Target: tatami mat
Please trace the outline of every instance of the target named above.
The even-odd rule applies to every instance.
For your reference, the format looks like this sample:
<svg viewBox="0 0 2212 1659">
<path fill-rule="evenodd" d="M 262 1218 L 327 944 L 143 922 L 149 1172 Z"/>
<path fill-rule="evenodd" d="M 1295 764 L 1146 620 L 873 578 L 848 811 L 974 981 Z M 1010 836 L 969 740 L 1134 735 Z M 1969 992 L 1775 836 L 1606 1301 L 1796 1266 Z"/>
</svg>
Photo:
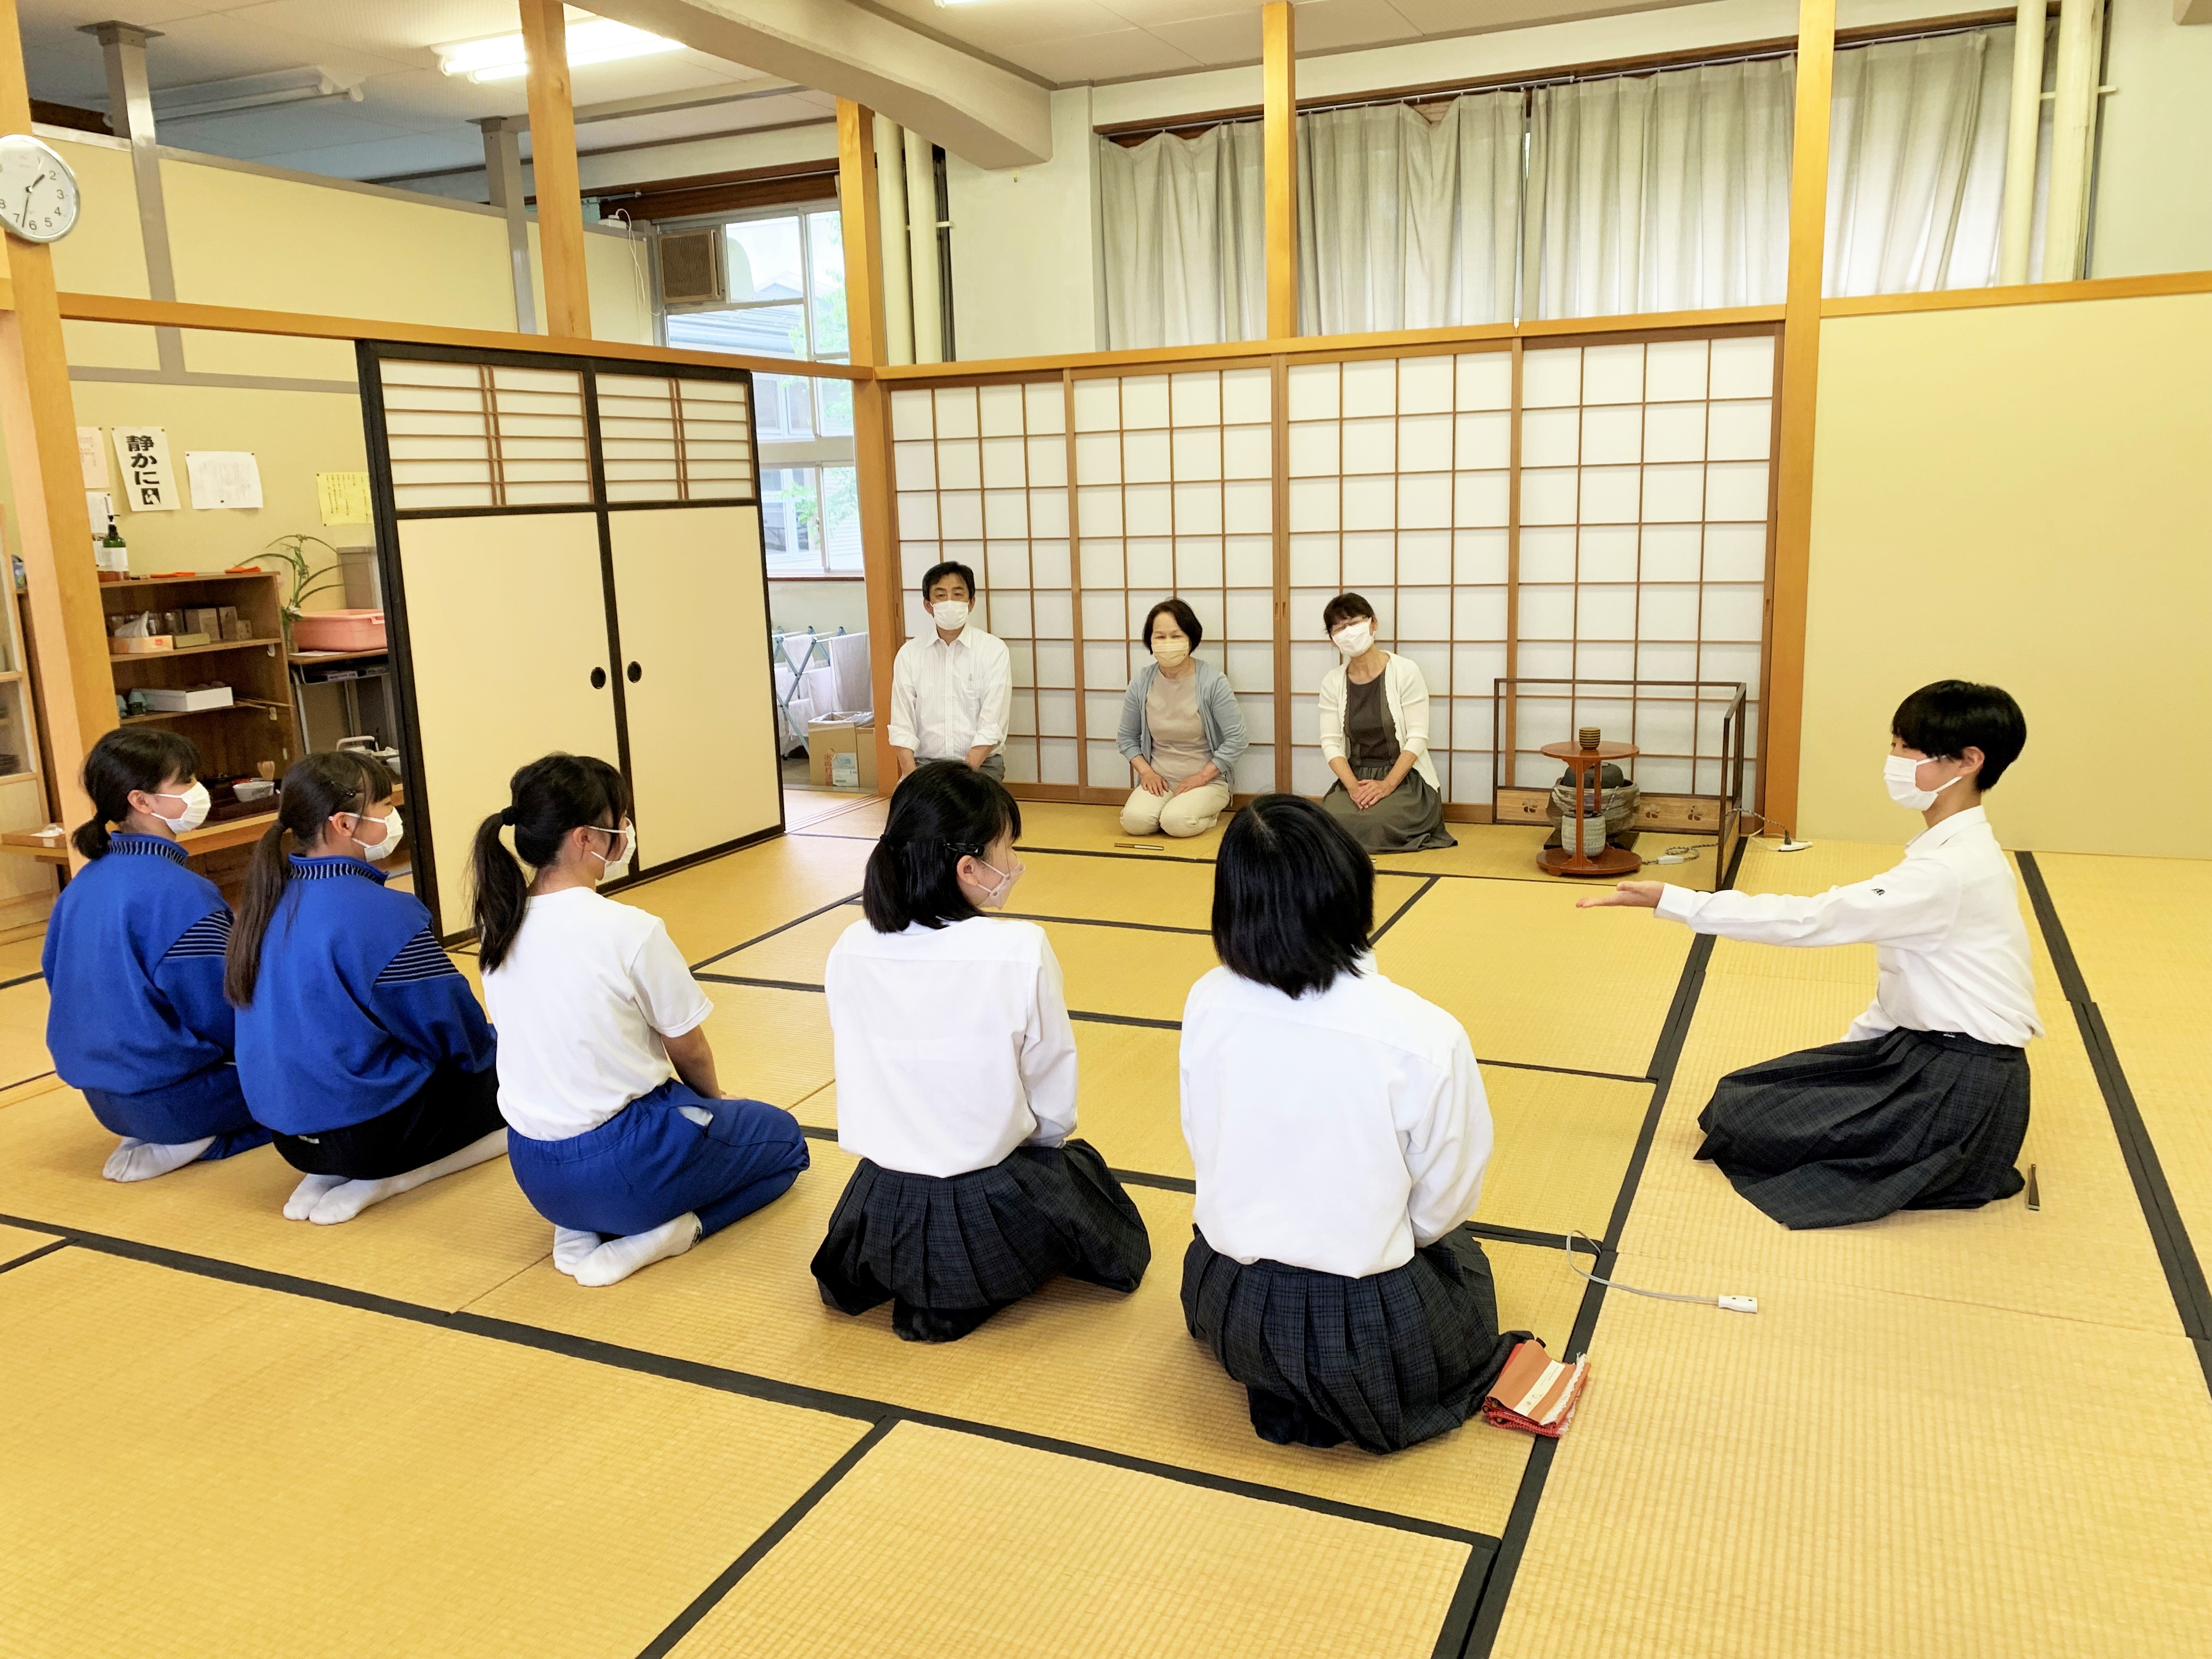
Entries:
<svg viewBox="0 0 2212 1659">
<path fill-rule="evenodd" d="M 883 807 L 878 797 L 849 793 L 786 788 L 783 796 L 784 821 L 787 832 L 810 827 L 826 827 L 831 821 L 857 812 L 873 813 L 879 826 Z"/>
<path fill-rule="evenodd" d="M 0 985 L 40 973 L 45 934 L 41 931 L 25 937 L 0 943 Z"/>
<path fill-rule="evenodd" d="M 1567 883 L 1446 881 L 1429 890 L 1376 947 L 1378 962 L 1388 976 L 1443 1006 L 1463 1023 L 1480 1057 L 1641 1077 L 1646 1073 L 1692 940 L 1686 930 L 1655 922 L 1649 913 L 1622 909 L 1577 910 L 1581 890 Z"/>
<path fill-rule="evenodd" d="M 872 838 L 882 832 L 887 820 L 889 805 L 888 797 L 866 798 L 850 811 L 842 811 L 832 816 L 811 817 L 805 823 L 790 823 L 791 833 L 811 836 Z"/>
<path fill-rule="evenodd" d="M 43 980 L 35 979 L 0 991 L 0 1089 L 52 1073 L 53 1064 L 44 1041 L 50 1000 Z"/>
<path fill-rule="evenodd" d="M 623 890 L 616 896 L 662 918 L 679 950 L 694 965 L 860 890 L 870 842 L 786 835 Z"/>
<path fill-rule="evenodd" d="M 703 1026 L 714 1052 L 719 1079 L 726 1095 L 758 1099 L 788 1108 L 828 1085 L 833 1073 L 831 1037 L 824 1000 L 821 994 L 727 984 L 709 980 L 702 986 L 716 1009 Z"/>
<path fill-rule="evenodd" d="M 1494 1651 L 1503 1659 L 1619 1659 L 1627 1655 L 1770 1659 L 1779 1654 L 1953 1659 L 1959 1655 L 2129 1655 L 2133 1659 L 2197 1659 L 2212 1618 L 2212 1425 L 2202 1372 L 2182 1338 L 2098 1332 L 2012 1311 L 1803 1284 L 1750 1316 L 1628 1297 L 1608 1298 L 1595 1348 L 1601 1368 L 1553 1466 Z"/>
<path fill-rule="evenodd" d="M 1180 1193 L 1132 1187 L 1153 1240 L 1154 1262 L 1140 1289 L 1130 1297 L 1059 1279 L 956 1344 L 918 1347 L 891 1336 L 887 1308 L 850 1320 L 823 1306 L 807 1267 L 854 1161 L 827 1142 L 815 1142 L 813 1167 L 786 1198 L 607 1294 L 580 1290 L 545 1263 L 474 1304 L 471 1310 L 927 1412 L 1040 1434 L 1174 1465 L 1497 1534 L 1508 1515 L 1529 1447 L 1528 1437 L 1476 1424 L 1386 1460 L 1346 1447 L 1326 1452 L 1267 1445 L 1250 1430 L 1243 1392 L 1187 1332 L 1179 1298 L 1181 1261 L 1190 1237 L 1191 1199 Z M 1504 1322 L 1534 1329 L 1557 1352 L 1565 1342 L 1583 1286 L 1549 1249 L 1488 1243 Z"/>
<path fill-rule="evenodd" d="M 0 1405 L 9 1501 L 0 1508 L 0 1589 L 9 1652 L 27 1655 L 437 1655 L 442 1659 L 604 1659 L 637 1653 L 860 1438 L 865 1424 L 70 1249 L 0 1276 L 0 1344 L 11 1358 Z"/>
<path fill-rule="evenodd" d="M 57 1243 L 54 1236 L 0 1224 L 0 1267 Z"/>
<path fill-rule="evenodd" d="M 281 1207 L 301 1178 L 267 1146 L 216 1163 L 202 1162 L 150 1181 L 125 1184 L 105 1181 L 100 1171 L 117 1139 L 98 1124 L 76 1091 L 48 1092 L 0 1110 L 0 1213 L 27 1222 L 83 1230 L 448 1310 L 460 1307 L 550 1252 L 550 1228 L 529 1208 L 502 1158 L 389 1200 L 338 1226 L 285 1220 Z"/>
<path fill-rule="evenodd" d="M 1428 1659 L 1469 1552 L 1465 1544 L 1273 1504 L 1044 1452 L 903 1423 L 874 1447 L 674 1650 L 678 1659 L 754 1659 L 762 1655 L 860 1655 L 883 1659 L 1059 1659 L 1106 1655 L 1158 1659 Z"/>
</svg>

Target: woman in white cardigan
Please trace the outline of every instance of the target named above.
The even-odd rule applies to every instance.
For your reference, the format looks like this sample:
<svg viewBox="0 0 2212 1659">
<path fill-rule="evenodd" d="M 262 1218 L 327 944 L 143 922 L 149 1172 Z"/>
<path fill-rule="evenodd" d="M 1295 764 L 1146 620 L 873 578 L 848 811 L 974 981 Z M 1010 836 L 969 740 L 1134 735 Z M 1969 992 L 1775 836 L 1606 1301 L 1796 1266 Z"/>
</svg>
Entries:
<svg viewBox="0 0 2212 1659">
<path fill-rule="evenodd" d="M 1319 690 L 1319 738 L 1322 756 L 1337 780 L 1320 804 L 1369 853 L 1395 853 L 1455 846 L 1456 842 L 1443 828 L 1441 784 L 1428 751 L 1428 692 L 1419 666 L 1408 658 L 1383 651 L 1375 642 L 1375 613 L 1368 601 L 1357 592 L 1344 592 L 1328 603 L 1323 614 L 1324 627 L 1345 662 L 1325 675 Z"/>
</svg>

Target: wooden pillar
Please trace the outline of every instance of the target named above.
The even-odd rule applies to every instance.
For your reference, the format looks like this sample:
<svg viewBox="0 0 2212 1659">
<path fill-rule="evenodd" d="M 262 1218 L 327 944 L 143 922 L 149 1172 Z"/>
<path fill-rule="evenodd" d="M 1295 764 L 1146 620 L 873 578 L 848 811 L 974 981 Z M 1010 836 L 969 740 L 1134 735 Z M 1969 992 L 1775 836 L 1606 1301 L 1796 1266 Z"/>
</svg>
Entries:
<svg viewBox="0 0 2212 1659">
<path fill-rule="evenodd" d="M 12 284 L 14 308 L 0 312 L 0 428 L 14 484 L 33 635 L 32 678 L 51 748 L 41 758 L 63 818 L 73 827 L 93 814 L 78 775 L 89 747 L 116 724 L 113 684 L 76 435 L 76 422 L 50 248 L 5 237 L 4 274 Z M 15 0 L 0 0 L 0 133 L 28 134 L 32 125 Z"/>
<path fill-rule="evenodd" d="M 1298 335 L 1296 111 L 1294 19 L 1291 0 L 1270 0 L 1263 7 L 1263 170 L 1265 200 L 1265 259 L 1268 338 L 1287 338 Z"/>
<path fill-rule="evenodd" d="M 895 526 L 889 387 L 872 376 L 854 384 L 854 427 L 858 505 L 860 521 L 874 705 L 878 790 L 887 794 L 896 781 L 888 732 L 893 656 L 902 641 L 902 592 Z M 837 100 L 839 196 L 850 362 L 872 370 L 885 362 L 886 330 L 879 200 L 872 111 L 842 97 Z"/>
<path fill-rule="evenodd" d="M 1784 321 L 1782 338 L 1781 403 L 1777 468 L 1777 528 L 1769 594 L 1767 694 L 1760 720 L 1764 812 L 1771 824 L 1796 829 L 1802 749 L 1809 557 L 1836 0 L 1801 0 Z"/>
<path fill-rule="evenodd" d="M 547 317 L 546 331 L 551 336 L 587 338 L 592 337 L 570 76 L 565 46 L 565 18 L 562 0 L 520 0 L 520 23 L 529 64 L 527 95 Z"/>
</svg>

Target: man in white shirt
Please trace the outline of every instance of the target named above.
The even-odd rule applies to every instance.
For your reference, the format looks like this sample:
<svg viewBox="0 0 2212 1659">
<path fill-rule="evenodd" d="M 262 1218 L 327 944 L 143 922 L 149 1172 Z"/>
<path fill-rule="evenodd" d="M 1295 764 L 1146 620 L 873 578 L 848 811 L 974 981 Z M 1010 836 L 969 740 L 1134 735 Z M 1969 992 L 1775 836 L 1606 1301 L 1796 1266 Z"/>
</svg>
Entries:
<svg viewBox="0 0 2212 1659">
<path fill-rule="evenodd" d="M 972 570 L 963 564 L 949 561 L 930 568 L 923 578 L 922 593 L 935 628 L 931 634 L 909 640 L 900 647 L 894 662 L 888 735 L 901 780 L 929 760 L 957 760 L 1002 780 L 1006 763 L 1000 749 L 1005 741 L 1012 701 L 1011 658 L 1004 642 L 969 622 L 975 589 Z"/>
<path fill-rule="evenodd" d="M 1970 1208 L 2019 1192 L 2023 1183 L 2013 1167 L 2029 1117 L 2025 1044 L 2040 1034 L 2029 945 L 2013 871 L 1980 803 L 2025 745 L 2025 720 L 2012 697 L 1996 687 L 1945 680 L 1917 690 L 1896 711 L 1885 780 L 1893 801 L 1923 814 L 1925 827 L 1891 872 L 1817 896 L 1696 892 L 1658 883 L 1631 882 L 1581 904 L 1642 906 L 1702 933 L 1780 946 L 1875 943 L 1879 978 L 1875 999 L 1838 1043 L 1747 1068 L 1723 1079 L 1700 1118 L 1710 1157 L 1763 1212 L 1794 1228 L 1874 1219 L 1899 1208 Z"/>
</svg>

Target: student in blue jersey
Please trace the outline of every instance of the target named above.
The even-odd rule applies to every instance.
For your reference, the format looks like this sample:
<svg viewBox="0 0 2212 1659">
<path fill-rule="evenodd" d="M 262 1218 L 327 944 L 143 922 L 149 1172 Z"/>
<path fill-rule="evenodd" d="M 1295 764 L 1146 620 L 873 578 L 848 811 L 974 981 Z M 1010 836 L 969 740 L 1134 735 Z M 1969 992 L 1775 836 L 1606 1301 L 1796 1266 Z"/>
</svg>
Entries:
<svg viewBox="0 0 2212 1659">
<path fill-rule="evenodd" d="M 193 744 L 172 731 L 140 728 L 107 732 L 88 756 L 82 779 L 96 811 L 72 836 L 88 864 L 61 892 L 48 923 L 41 962 L 51 999 L 46 1041 L 59 1077 L 82 1093 L 99 1122 L 122 1139 L 102 1170 L 108 1179 L 128 1182 L 164 1175 L 198 1160 L 223 1158 L 267 1142 L 270 1133 L 251 1118 L 232 1060 L 234 1015 L 223 995 L 223 958 L 233 918 L 215 885 L 187 867 L 177 836 L 204 823 L 210 805 Z"/>
<path fill-rule="evenodd" d="M 501 1154 L 507 1134 L 497 1108 L 494 1036 L 471 990 L 439 945 L 424 908 L 413 896 L 389 890 L 376 866 L 398 844 L 403 832 L 391 773 L 373 757 L 344 752 L 308 755 L 283 777 L 277 823 L 258 844 L 228 952 L 226 991 L 237 1013 L 237 1066 L 254 1118 L 274 1131 L 278 1151 L 304 1177 L 285 1207 L 286 1217 L 327 1224 L 349 1220 L 373 1204 Z"/>
<path fill-rule="evenodd" d="M 650 1263 L 671 1257 L 786 1193 L 811 1161 L 803 1133 L 789 1111 L 756 1100 L 725 1097 L 703 1024 L 714 1009 L 658 917 L 598 894 L 600 881 L 623 874 L 633 847 L 627 788 L 617 769 L 602 759 L 554 753 L 522 768 L 511 778 L 509 806 L 483 820 L 474 843 L 475 913 L 487 1004 L 500 1032 L 499 1105 L 509 1126 L 510 1165 L 526 1195 L 555 1228 L 555 1264 L 585 1286 L 611 1285 Z"/>
</svg>

